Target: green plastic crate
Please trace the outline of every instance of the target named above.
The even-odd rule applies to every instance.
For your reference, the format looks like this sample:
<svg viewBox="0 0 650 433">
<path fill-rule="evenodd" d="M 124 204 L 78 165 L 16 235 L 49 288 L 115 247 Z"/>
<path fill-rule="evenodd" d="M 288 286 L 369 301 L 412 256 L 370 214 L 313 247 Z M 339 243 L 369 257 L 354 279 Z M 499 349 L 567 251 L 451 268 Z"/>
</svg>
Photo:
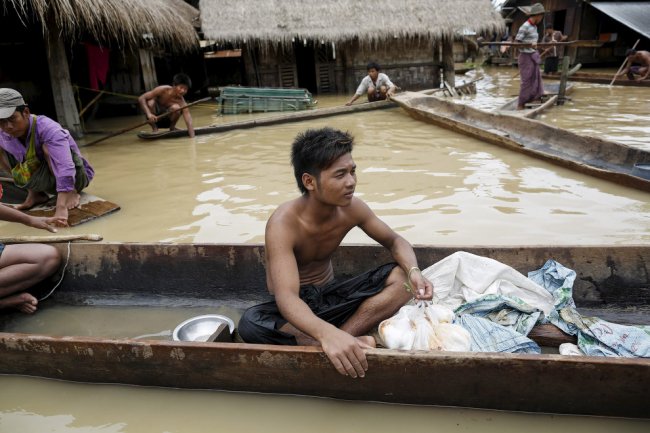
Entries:
<svg viewBox="0 0 650 433">
<path fill-rule="evenodd" d="M 219 98 L 221 114 L 233 114 L 259 112 L 286 111 L 298 111 L 312 108 L 317 104 L 310 92 L 305 89 L 267 88 L 239 87 L 223 87 Z"/>
</svg>

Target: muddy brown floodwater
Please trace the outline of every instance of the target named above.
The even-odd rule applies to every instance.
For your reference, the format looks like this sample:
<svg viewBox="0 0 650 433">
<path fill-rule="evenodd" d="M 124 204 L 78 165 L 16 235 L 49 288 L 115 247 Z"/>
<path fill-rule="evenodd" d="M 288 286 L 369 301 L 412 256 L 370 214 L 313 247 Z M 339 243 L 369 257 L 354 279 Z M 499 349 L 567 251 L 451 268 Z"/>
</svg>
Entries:
<svg viewBox="0 0 650 433">
<path fill-rule="evenodd" d="M 82 149 L 98 173 L 87 192 L 119 204 L 123 208 L 116 213 L 59 233 L 100 233 L 106 241 L 244 243 L 263 242 L 264 223 L 277 205 L 298 195 L 289 162 L 289 145 L 297 133 L 307 128 L 331 126 L 350 131 L 356 138 L 355 156 L 359 181 L 357 192 L 381 218 L 412 243 L 461 245 L 594 244 L 650 244 L 650 195 L 578 173 L 411 119 L 397 108 L 305 122 L 198 136 L 194 139 L 138 140 L 134 131 Z M 71 383 L 0 375 L 0 432 L 114 433 L 123 432 L 195 433 L 208 431 L 277 432 L 445 432 L 648 432 L 648 421 L 391 405 L 293 397 Z M 541 120 L 584 134 L 597 135 L 647 149 L 650 144 L 650 90 L 577 83 L 570 102 L 547 113 Z M 126 335 L 168 338 L 171 325 L 198 311 L 138 311 L 132 316 L 119 311 L 87 312 L 89 319 L 56 307 L 21 322 L 22 332 L 55 332 L 89 335 L 107 327 L 124 328 Z M 518 92 L 515 68 L 485 69 L 486 76 L 479 84 L 479 94 L 462 102 L 490 110 Z M 213 103 L 193 108 L 194 126 L 205 126 L 273 114 L 219 116 Z M 116 131 L 141 122 L 139 117 L 105 119 L 86 125 L 89 130 Z M 0 223 L 1 235 L 41 235 L 46 233 L 14 224 Z M 349 96 L 319 97 L 319 108 L 343 104 Z M 361 231 L 352 231 L 344 242 L 372 242 Z M 79 142 L 89 142 L 101 137 L 94 134 Z M 99 324 L 94 330 L 85 325 L 90 321 Z"/>
</svg>

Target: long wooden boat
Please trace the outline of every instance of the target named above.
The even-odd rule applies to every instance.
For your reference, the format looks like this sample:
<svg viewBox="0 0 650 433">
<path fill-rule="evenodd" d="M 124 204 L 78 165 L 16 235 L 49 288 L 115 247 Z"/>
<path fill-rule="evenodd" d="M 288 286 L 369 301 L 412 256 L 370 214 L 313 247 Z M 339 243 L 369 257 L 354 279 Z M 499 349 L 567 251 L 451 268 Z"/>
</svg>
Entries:
<svg viewBox="0 0 650 433">
<path fill-rule="evenodd" d="M 441 98 L 423 95 L 415 92 L 402 92 L 391 99 L 397 103 L 413 118 L 437 125 L 472 137 L 557 164 L 587 174 L 646 191 L 650 191 L 650 151 L 641 149 L 595 137 L 585 136 L 531 119 L 482 110 Z"/>
<path fill-rule="evenodd" d="M 318 347 L 293 347 L 223 342 L 188 342 L 127 338 L 98 338 L 69 335 L 46 335 L 0 332 L 0 374 L 26 375 L 84 382 L 290 394 L 422 405 L 438 405 L 520 411 L 635 417 L 649 417 L 650 359 L 579 357 L 552 354 L 530 355 L 515 354 L 403 351 L 370 348 L 367 353 L 369 368 L 366 378 L 354 380 L 338 374 Z M 49 300 L 42 302 L 40 312 L 48 307 L 48 302 L 62 302 L 74 306 L 192 306 L 231 307 L 240 310 L 266 299 L 263 245 L 72 243 L 65 278 Z M 524 246 L 518 247 L 466 247 L 465 251 L 494 258 L 524 273 L 538 268 L 550 257 L 578 272 L 573 295 L 582 313 L 621 323 L 648 324 L 650 299 L 650 246 Z M 384 248 L 370 245 L 346 245 L 339 248 L 333 265 L 342 278 L 391 259 Z M 428 266 L 456 251 L 458 247 L 415 247 L 420 266 Z M 0 330 L 13 318 L 11 313 L 0 315 Z M 63 255 L 67 255 L 67 245 L 59 244 Z"/>
<path fill-rule="evenodd" d="M 232 122 L 203 127 L 199 127 L 195 128 L 195 135 L 212 134 L 238 129 L 247 129 L 259 126 L 267 126 L 315 119 L 378 109 L 393 108 L 397 105 L 388 100 L 366 103 L 362 103 L 349 106 L 344 105 L 326 108 L 321 108 L 293 113 L 284 114 L 258 118 L 250 120 Z M 161 130 L 157 132 L 145 131 L 141 131 L 137 133 L 138 138 L 150 140 L 165 138 L 179 138 L 188 136 L 187 130 L 181 129 L 175 130 Z"/>
<path fill-rule="evenodd" d="M 504 114 L 508 114 L 518 116 L 520 117 L 533 118 L 556 105 L 559 97 L 559 84 L 544 83 L 544 88 L 546 96 L 540 104 L 531 106 L 527 105 L 523 110 L 517 110 L 518 102 L 518 98 L 516 97 L 510 100 L 500 107 L 498 111 Z M 567 83 L 565 89 L 565 94 L 571 93 L 573 89 L 573 85 L 571 83 Z"/>
<path fill-rule="evenodd" d="M 609 85 L 612 81 L 614 75 L 594 72 L 587 72 L 586 71 L 573 73 L 569 78 L 570 81 L 584 82 Z M 650 88 L 650 79 L 641 81 L 631 80 L 624 76 L 623 77 L 619 77 L 614 81 L 613 85 L 620 86 L 624 86 L 643 87 Z M 560 80 L 560 73 L 544 73 L 542 76 L 544 80 Z"/>
</svg>

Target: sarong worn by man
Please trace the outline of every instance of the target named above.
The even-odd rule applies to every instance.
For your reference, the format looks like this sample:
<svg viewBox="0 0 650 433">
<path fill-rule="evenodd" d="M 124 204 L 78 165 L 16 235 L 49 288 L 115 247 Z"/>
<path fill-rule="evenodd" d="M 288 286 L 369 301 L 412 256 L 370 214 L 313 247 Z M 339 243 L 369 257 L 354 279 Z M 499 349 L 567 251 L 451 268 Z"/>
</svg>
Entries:
<svg viewBox="0 0 650 433">
<path fill-rule="evenodd" d="M 388 263 L 350 279 L 342 281 L 333 280 L 321 286 L 305 285 L 300 287 L 300 297 L 319 318 L 337 327 L 343 325 L 354 313 L 364 300 L 375 295 L 383 290 L 386 280 L 397 263 Z M 238 325 L 238 331 L 243 340 L 248 343 L 266 344 L 297 345 L 294 335 L 278 330 L 288 322 L 282 317 L 275 300 L 251 307 L 245 311 Z"/>
<path fill-rule="evenodd" d="M 521 85 L 518 100 L 518 108 L 522 109 L 528 102 L 541 98 L 544 94 L 544 89 L 540 70 L 541 58 L 536 49 L 530 48 L 521 48 L 518 58 L 518 63 L 521 81 Z M 515 39 L 517 42 L 526 43 L 537 43 L 538 39 L 537 27 L 528 20 L 520 27 Z"/>
</svg>

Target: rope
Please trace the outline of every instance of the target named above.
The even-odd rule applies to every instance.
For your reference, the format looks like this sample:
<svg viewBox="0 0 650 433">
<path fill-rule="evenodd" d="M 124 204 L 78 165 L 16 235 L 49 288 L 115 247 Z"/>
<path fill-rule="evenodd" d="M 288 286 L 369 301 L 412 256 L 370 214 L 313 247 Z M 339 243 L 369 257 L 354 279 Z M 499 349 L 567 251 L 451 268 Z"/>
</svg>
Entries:
<svg viewBox="0 0 650 433">
<path fill-rule="evenodd" d="M 63 280 L 67 266 L 68 266 L 71 250 L 71 242 L 68 242 L 67 247 L 67 254 L 65 263 L 59 280 L 49 293 L 46 294 L 46 295 L 39 299 L 39 302 L 44 300 L 50 297 L 53 293 L 59 286 Z"/>
<path fill-rule="evenodd" d="M 140 95 L 134 95 L 122 93 L 107 91 L 109 90 L 102 90 L 94 89 L 76 85 L 72 86 L 76 89 L 81 89 L 98 93 L 103 92 L 104 94 L 117 96 L 122 97 L 128 99 L 138 99 Z M 209 107 L 214 107 L 214 105 L 211 105 L 205 104 L 202 106 Z M 196 105 L 200 106 L 203 104 L 197 104 Z"/>
</svg>

